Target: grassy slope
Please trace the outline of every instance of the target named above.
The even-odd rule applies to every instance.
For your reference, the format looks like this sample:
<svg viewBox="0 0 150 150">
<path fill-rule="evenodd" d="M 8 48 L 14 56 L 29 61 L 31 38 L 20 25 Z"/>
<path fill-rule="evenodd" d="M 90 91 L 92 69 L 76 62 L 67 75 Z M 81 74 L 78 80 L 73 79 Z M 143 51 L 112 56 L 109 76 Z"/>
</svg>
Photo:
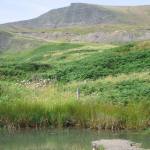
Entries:
<svg viewBox="0 0 150 150">
<path fill-rule="evenodd" d="M 138 44 L 130 44 L 117 48 L 111 48 L 110 50 L 111 45 L 106 45 L 100 46 L 95 44 L 91 45 L 83 44 L 56 43 L 52 43 L 48 45 L 43 46 L 34 50 L 23 52 L 19 52 L 21 53 L 13 56 L 8 53 L 1 56 L 1 71 L 0 69 L 1 76 L 8 77 L 6 76 L 13 78 L 13 76 L 21 78 L 25 78 L 32 79 L 31 74 L 37 76 L 45 78 L 55 79 L 66 82 L 67 81 L 80 80 L 93 79 L 97 79 L 101 77 L 105 77 L 109 75 L 115 75 L 123 73 L 127 74 L 128 73 L 146 71 L 149 69 L 149 58 L 150 56 L 149 41 Z"/>
<path fill-rule="evenodd" d="M 119 24 L 99 24 L 97 25 L 87 25 L 83 27 L 83 26 L 78 25 L 78 26 L 57 28 L 55 29 L 40 29 L 32 30 L 32 32 L 36 32 L 41 33 L 41 32 L 50 33 L 60 32 L 65 33 L 71 33 L 79 35 L 85 35 L 90 33 L 101 32 L 107 33 L 107 32 L 109 33 L 117 31 L 126 31 L 132 33 L 137 33 L 138 35 L 138 31 L 141 30 L 147 30 L 149 29 L 149 25 L 141 25 Z M 29 31 L 30 33 L 30 30 Z"/>
<path fill-rule="evenodd" d="M 70 64 L 70 62 L 74 62 L 81 59 L 85 58 L 93 53 L 101 52 L 101 51 L 109 48 L 113 46 L 109 45 L 105 45 L 99 46 L 96 44 L 91 45 L 83 44 L 79 44 L 59 43 L 51 43 L 49 44 L 36 49 L 17 53 L 16 57 L 15 53 L 11 53 L 9 52 L 2 55 L 0 60 L 1 62 L 1 76 L 12 78 L 18 76 L 22 77 L 22 79 L 26 77 L 27 78 L 31 77 L 30 74 L 34 75 L 42 76 L 49 75 L 48 71 L 49 72 L 52 72 L 56 70 L 60 65 Z"/>
<path fill-rule="evenodd" d="M 6 53 L 0 56 L 0 76 L 1 80 L 0 85 L 0 125 L 3 126 L 21 127 L 56 126 L 79 126 L 83 127 L 115 129 L 120 128 L 144 128 L 149 126 L 150 107 L 150 97 L 149 93 L 150 87 L 149 81 L 150 77 L 149 69 L 150 65 L 150 44 L 149 40 L 144 42 L 134 43 L 119 47 L 108 45 L 86 44 L 56 43 L 51 43 L 36 49 L 18 53 L 17 56 L 12 53 Z M 19 84 L 13 84 L 18 80 L 30 79 L 39 81 L 38 80 L 42 78 L 58 79 L 57 80 L 58 85 L 52 85 L 42 88 L 35 88 L 32 81 L 27 87 Z M 81 102 L 76 101 L 75 93 L 78 86 L 81 92 Z"/>
<path fill-rule="evenodd" d="M 15 52 L 26 50 L 35 48 L 41 46 L 42 44 L 46 44 L 46 42 L 41 40 L 36 40 L 38 39 L 22 36 L 18 35 L 14 32 L 12 32 L 8 30 L 9 31 L 2 29 L 0 29 L 0 52 L 13 51 L 17 51 Z"/>
</svg>

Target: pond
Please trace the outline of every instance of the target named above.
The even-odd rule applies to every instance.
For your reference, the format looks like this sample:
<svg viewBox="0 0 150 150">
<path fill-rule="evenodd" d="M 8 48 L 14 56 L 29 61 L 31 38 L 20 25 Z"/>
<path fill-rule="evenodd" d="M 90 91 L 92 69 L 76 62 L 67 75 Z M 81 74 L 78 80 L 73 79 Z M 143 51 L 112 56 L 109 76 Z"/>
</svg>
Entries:
<svg viewBox="0 0 150 150">
<path fill-rule="evenodd" d="M 150 131 L 131 132 L 127 131 L 118 132 L 102 131 L 83 130 L 75 129 L 67 129 L 65 130 L 43 130 L 37 131 L 33 130 L 23 131 L 11 132 L 11 133 L 1 130 L 0 133 L 0 150 L 91 150 L 91 141 L 103 139 L 125 139 L 132 140 L 133 142 L 142 143 L 143 148 L 147 148 L 150 149 Z"/>
</svg>

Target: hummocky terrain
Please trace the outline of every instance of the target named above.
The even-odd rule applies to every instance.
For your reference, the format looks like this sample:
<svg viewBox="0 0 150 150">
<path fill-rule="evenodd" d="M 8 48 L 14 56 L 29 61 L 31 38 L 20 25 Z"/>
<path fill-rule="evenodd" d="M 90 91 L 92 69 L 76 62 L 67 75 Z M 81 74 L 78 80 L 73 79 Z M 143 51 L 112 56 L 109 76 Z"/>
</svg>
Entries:
<svg viewBox="0 0 150 150">
<path fill-rule="evenodd" d="M 105 6 L 88 4 L 80 3 L 74 3 L 70 5 L 70 6 L 53 10 L 50 11 L 36 18 L 29 20 L 23 21 L 4 24 L 0 26 L 0 49 L 13 49 L 18 48 L 16 44 L 21 38 L 21 47 L 18 47 L 24 49 L 32 47 L 35 44 L 28 44 L 31 43 L 39 43 L 39 40 L 44 42 L 53 41 L 86 42 L 109 43 L 118 43 L 134 41 L 145 40 L 150 39 L 150 6 Z M 13 37 L 17 37 L 17 39 Z"/>
</svg>

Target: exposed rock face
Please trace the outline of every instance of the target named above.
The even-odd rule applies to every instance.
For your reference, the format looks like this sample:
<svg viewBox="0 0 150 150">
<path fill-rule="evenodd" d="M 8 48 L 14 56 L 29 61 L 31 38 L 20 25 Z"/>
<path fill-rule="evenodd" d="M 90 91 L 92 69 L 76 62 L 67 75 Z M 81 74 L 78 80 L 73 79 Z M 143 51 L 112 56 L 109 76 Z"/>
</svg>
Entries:
<svg viewBox="0 0 150 150">
<path fill-rule="evenodd" d="M 107 32 L 99 32 L 91 33 L 84 37 L 83 36 L 84 41 L 94 42 L 101 43 L 109 43 L 124 42 L 136 41 L 141 40 L 146 40 L 150 39 L 150 32 L 140 32 L 137 34 L 138 33 L 133 33 L 126 31 L 117 31 L 109 33 Z"/>
<path fill-rule="evenodd" d="M 126 31 L 117 31 L 107 32 L 101 31 L 97 32 L 93 32 L 85 34 L 84 35 L 70 32 L 63 32 L 59 31 L 51 32 L 47 32 L 41 33 L 43 32 L 37 32 L 21 33 L 20 35 L 36 38 L 41 39 L 48 41 L 59 41 L 74 42 L 88 42 L 105 43 L 120 43 L 134 41 L 145 40 L 149 40 L 150 38 L 150 31 L 146 31 L 146 30 L 144 31 L 138 31 L 134 32 Z"/>
</svg>

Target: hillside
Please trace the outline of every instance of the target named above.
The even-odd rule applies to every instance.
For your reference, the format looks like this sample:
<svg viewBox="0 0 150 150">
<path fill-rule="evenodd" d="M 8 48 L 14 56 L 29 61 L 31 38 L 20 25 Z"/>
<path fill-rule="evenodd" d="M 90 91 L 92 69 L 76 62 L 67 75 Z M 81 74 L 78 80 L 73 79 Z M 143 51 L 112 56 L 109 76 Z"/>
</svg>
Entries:
<svg viewBox="0 0 150 150">
<path fill-rule="evenodd" d="M 1 76 L 11 78 L 15 77 L 30 79 L 34 78 L 34 74 L 38 78 L 43 78 L 56 79 L 59 81 L 70 81 L 77 80 L 96 79 L 107 76 L 111 75 L 115 75 L 123 73 L 127 74 L 133 72 L 148 71 L 150 65 L 149 62 L 150 58 L 149 54 L 150 46 L 150 41 L 146 41 L 133 44 L 129 44 L 124 46 L 118 47 L 111 45 L 86 44 L 70 43 L 50 43 L 35 49 L 20 52 L 15 55 L 15 52 L 11 52 L 4 54 L 0 56 L 1 68 L 0 72 Z"/>
<path fill-rule="evenodd" d="M 66 128 L 71 127 L 94 129 L 106 129 L 118 131 L 120 129 L 146 129 L 150 127 L 150 6 L 134 6 L 130 7 L 114 6 L 103 6 L 79 3 L 74 3 L 67 7 L 53 10 L 34 19 L 18 22 L 0 25 L 0 127 L 9 129 L 34 128 Z"/>
<path fill-rule="evenodd" d="M 24 50 L 36 48 L 36 47 L 41 46 L 41 45 L 46 43 L 46 41 L 38 40 L 34 38 L 22 36 L 15 34 L 12 32 L 8 32 L 4 30 L 3 30 L 1 31 L 0 32 L 0 52 L 9 51 L 22 51 Z"/>
<path fill-rule="evenodd" d="M 104 6 L 88 4 L 80 3 L 74 3 L 70 5 L 70 6 L 53 10 L 50 11 L 36 18 L 29 20 L 11 23 L 0 25 L 0 29 L 4 31 L 10 32 L 23 37 L 46 41 L 77 42 L 86 42 L 107 43 L 122 43 L 134 41 L 146 40 L 150 40 L 150 27 L 149 29 L 150 23 L 150 6 L 120 6 Z M 3 45 L 7 43 L 5 40 Z M 2 48 L 2 41 L 1 46 Z"/>
<path fill-rule="evenodd" d="M 0 55 L 0 111 L 1 127 L 24 128 L 29 127 L 33 128 L 50 127 L 78 127 L 97 129 L 109 129 L 113 130 L 124 129 L 144 129 L 149 127 L 150 105 L 150 83 L 150 41 L 143 41 L 120 46 L 111 45 L 68 43 L 49 43 L 41 47 L 24 51 L 16 52 L 9 51 Z M 80 90 L 80 100 L 77 102 L 76 95 L 76 91 L 78 87 Z"/>
<path fill-rule="evenodd" d="M 150 6 L 142 6 L 124 7 L 106 6 L 94 5 L 90 4 L 78 3 L 72 3 L 70 6 L 63 8 L 52 10 L 34 19 L 14 23 L 6 24 L 4 25 L 7 26 L 11 26 L 23 28 L 55 28 L 59 27 L 77 25 L 106 24 L 150 24 L 150 15 L 149 17 L 150 10 Z"/>
</svg>

